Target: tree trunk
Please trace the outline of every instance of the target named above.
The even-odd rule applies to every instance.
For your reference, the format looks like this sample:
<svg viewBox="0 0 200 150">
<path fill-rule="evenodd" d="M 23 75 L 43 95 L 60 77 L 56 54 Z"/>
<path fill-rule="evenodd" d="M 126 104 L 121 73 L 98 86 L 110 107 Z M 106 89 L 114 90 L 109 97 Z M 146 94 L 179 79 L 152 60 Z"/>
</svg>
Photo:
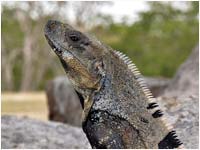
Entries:
<svg viewBox="0 0 200 150">
<path fill-rule="evenodd" d="M 32 68 L 33 68 L 32 63 L 32 46 L 33 40 L 31 36 L 32 35 L 27 35 L 25 38 L 24 47 L 22 51 L 23 53 L 23 57 L 24 61 L 23 65 L 22 74 L 21 91 L 26 91 L 30 90 L 32 86 L 31 87 L 32 82 L 34 79 L 32 77 L 32 71 L 33 73 Z"/>
</svg>

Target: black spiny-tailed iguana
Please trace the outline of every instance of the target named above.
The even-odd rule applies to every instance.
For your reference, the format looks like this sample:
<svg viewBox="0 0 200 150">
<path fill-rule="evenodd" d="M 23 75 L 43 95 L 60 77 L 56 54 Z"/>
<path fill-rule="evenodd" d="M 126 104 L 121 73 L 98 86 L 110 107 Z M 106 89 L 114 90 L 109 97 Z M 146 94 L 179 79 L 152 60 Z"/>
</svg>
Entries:
<svg viewBox="0 0 200 150">
<path fill-rule="evenodd" d="M 182 144 L 177 138 L 174 131 L 170 125 L 166 123 L 162 113 L 155 101 L 150 91 L 146 87 L 136 66 L 123 54 L 103 44 L 95 38 L 76 30 L 68 24 L 64 24 L 58 21 L 51 20 L 47 22 L 45 29 L 45 36 L 49 44 L 59 58 L 67 74 L 79 96 L 83 109 L 83 129 L 93 148 L 173 148 L 177 148 L 182 146 Z"/>
</svg>

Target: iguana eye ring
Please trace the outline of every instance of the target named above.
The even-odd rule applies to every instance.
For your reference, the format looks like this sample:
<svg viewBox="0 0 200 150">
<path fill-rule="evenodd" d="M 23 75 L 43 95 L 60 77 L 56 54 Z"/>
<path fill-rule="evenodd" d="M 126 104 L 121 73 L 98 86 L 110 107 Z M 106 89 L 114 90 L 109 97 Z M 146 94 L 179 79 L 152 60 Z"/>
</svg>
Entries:
<svg viewBox="0 0 200 150">
<path fill-rule="evenodd" d="M 72 34 L 68 36 L 70 37 L 69 38 L 73 41 L 76 42 L 80 40 L 80 37 L 76 36 L 78 35 Z"/>
</svg>

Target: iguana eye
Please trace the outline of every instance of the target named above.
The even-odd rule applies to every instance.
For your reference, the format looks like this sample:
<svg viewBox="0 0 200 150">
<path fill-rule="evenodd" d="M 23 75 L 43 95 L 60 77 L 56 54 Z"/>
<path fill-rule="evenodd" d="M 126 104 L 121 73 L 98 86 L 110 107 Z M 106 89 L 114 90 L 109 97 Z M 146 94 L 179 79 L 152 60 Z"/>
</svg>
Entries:
<svg viewBox="0 0 200 150">
<path fill-rule="evenodd" d="M 80 37 L 75 34 L 70 34 L 69 37 L 72 41 L 76 42 L 80 40 Z"/>
</svg>

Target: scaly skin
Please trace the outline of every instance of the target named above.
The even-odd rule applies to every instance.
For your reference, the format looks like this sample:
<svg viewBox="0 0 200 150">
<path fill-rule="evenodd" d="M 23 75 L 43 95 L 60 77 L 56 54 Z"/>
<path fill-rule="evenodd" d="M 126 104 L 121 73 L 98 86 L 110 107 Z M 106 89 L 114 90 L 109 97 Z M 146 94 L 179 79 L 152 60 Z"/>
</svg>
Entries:
<svg viewBox="0 0 200 150">
<path fill-rule="evenodd" d="M 79 96 L 83 107 L 83 129 L 87 136 L 93 148 L 175 148 L 179 147 L 181 143 L 177 138 L 174 131 L 172 131 L 171 127 L 165 123 L 165 119 L 162 115 L 149 90 L 145 86 L 140 74 L 128 58 L 122 54 L 103 44 L 95 38 L 83 33 L 79 32 L 69 25 L 57 21 L 49 20 L 45 27 L 45 36 L 49 44 L 61 61 L 67 75 L 71 81 Z"/>
</svg>

